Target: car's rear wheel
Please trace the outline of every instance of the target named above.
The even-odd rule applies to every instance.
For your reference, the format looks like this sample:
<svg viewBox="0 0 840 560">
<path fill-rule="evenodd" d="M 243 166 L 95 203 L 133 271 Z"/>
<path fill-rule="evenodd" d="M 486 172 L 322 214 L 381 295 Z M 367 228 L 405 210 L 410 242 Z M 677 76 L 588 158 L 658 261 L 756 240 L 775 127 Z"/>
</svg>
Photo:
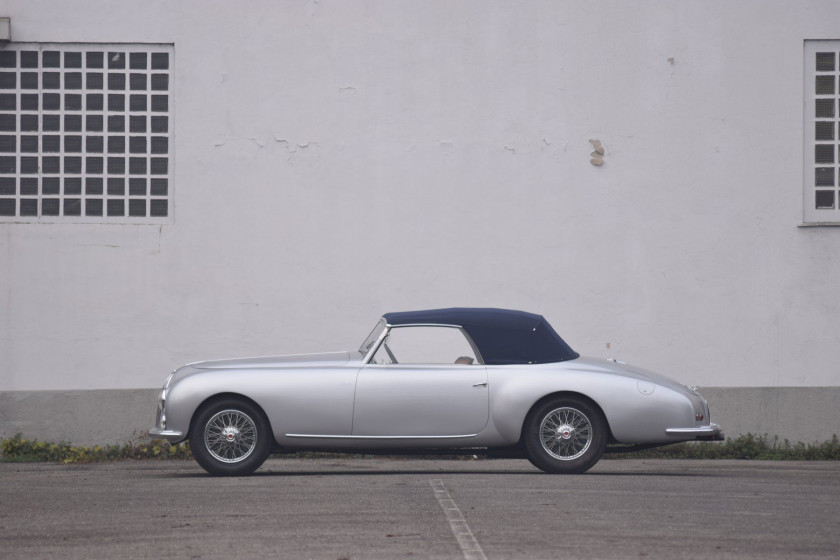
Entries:
<svg viewBox="0 0 840 560">
<path fill-rule="evenodd" d="M 201 467 L 211 474 L 219 476 L 237 476 L 250 474 L 262 465 L 271 450 L 272 438 L 269 424 L 261 410 L 245 400 L 230 398 L 212 402 L 200 409 L 196 417 L 190 432 L 190 446 L 194 457 Z"/>
<path fill-rule="evenodd" d="M 596 464 L 604 453 L 608 437 L 608 430 L 606 421 L 598 408 L 584 399 L 573 397 L 557 397 L 538 405 L 526 418 L 523 435 L 528 457 L 531 463 L 545 472 L 571 474 L 584 472 Z"/>
</svg>

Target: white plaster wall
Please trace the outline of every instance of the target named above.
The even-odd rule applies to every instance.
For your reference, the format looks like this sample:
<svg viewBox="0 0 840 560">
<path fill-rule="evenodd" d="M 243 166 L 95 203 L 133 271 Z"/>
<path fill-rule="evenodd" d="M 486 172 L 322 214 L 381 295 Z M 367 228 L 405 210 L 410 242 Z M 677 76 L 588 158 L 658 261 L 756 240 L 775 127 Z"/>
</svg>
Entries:
<svg viewBox="0 0 840 560">
<path fill-rule="evenodd" d="M 840 343 L 840 228 L 801 228 L 803 39 L 839 38 L 840 4 L 832 1 L 490 2 L 481 1 L 155 2 L 5 0 L 0 16 L 10 16 L 16 42 L 174 42 L 174 224 L 162 226 L 0 223 L 0 391 L 153 388 L 181 363 L 201 359 L 356 347 L 384 311 L 453 306 L 506 306 L 543 314 L 578 352 L 629 360 L 694 384 L 710 386 L 837 386 L 840 379 L 836 356 Z M 589 165 L 590 138 L 599 138 L 607 149 L 603 167 Z"/>
</svg>

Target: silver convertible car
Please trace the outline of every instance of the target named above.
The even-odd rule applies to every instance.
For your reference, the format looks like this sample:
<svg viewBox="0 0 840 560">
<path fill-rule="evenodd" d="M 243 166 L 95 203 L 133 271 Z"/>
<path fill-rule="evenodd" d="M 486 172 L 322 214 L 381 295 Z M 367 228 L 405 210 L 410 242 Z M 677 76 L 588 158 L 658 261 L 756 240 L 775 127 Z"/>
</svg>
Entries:
<svg viewBox="0 0 840 560">
<path fill-rule="evenodd" d="M 607 448 L 625 451 L 691 440 L 723 440 L 720 426 L 710 423 L 709 405 L 697 392 L 666 377 L 615 361 L 579 357 L 540 315 L 503 309 L 452 308 L 385 314 L 357 351 L 199 362 L 184 366 L 170 374 L 161 391 L 152 435 L 176 443 L 189 439 L 195 460 L 213 475 L 246 475 L 257 469 L 272 451 L 319 450 L 360 452 L 431 451 L 447 449 L 483 449 L 507 456 L 525 456 L 538 468 L 551 473 L 581 473 L 595 465 Z"/>
</svg>

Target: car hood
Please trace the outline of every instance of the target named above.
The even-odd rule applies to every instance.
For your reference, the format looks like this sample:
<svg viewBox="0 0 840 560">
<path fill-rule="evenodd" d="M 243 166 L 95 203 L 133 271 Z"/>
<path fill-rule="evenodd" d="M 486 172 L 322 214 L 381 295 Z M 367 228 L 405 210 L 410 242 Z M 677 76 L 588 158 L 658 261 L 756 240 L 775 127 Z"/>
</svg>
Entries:
<svg viewBox="0 0 840 560">
<path fill-rule="evenodd" d="M 347 364 L 350 360 L 351 352 L 330 352 L 328 353 L 302 354 L 278 356 L 242 358 L 200 362 L 189 364 L 191 368 L 204 370 L 231 369 L 262 369 L 310 367 L 339 366 Z"/>
<path fill-rule="evenodd" d="M 567 363 L 573 366 L 588 369 L 608 372 L 615 375 L 620 375 L 657 384 L 680 392 L 685 392 L 696 393 L 683 384 L 668 377 L 642 368 L 618 361 L 588 357 L 582 357 Z"/>
</svg>

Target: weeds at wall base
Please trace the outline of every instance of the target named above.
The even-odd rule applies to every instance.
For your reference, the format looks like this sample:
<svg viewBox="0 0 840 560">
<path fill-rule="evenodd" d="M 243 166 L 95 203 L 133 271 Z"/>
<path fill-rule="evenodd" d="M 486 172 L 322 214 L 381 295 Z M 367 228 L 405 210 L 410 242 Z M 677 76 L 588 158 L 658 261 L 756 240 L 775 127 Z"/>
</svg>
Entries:
<svg viewBox="0 0 840 560">
<path fill-rule="evenodd" d="M 721 442 L 687 442 L 631 453 L 613 453 L 605 455 L 603 459 L 713 459 L 758 460 L 840 460 L 840 443 L 836 434 L 823 443 L 794 443 L 765 435 L 746 434 Z M 90 463 L 123 460 L 183 460 L 192 458 L 188 442 L 172 445 L 164 440 L 153 440 L 141 443 L 130 442 L 123 445 L 90 446 L 73 446 L 68 443 L 54 443 L 24 439 L 19 433 L 12 437 L 0 440 L 0 462 L 10 463 L 21 462 Z M 358 455 L 339 455 L 331 453 L 299 452 L 284 456 L 290 458 L 349 457 L 363 457 Z"/>
</svg>

